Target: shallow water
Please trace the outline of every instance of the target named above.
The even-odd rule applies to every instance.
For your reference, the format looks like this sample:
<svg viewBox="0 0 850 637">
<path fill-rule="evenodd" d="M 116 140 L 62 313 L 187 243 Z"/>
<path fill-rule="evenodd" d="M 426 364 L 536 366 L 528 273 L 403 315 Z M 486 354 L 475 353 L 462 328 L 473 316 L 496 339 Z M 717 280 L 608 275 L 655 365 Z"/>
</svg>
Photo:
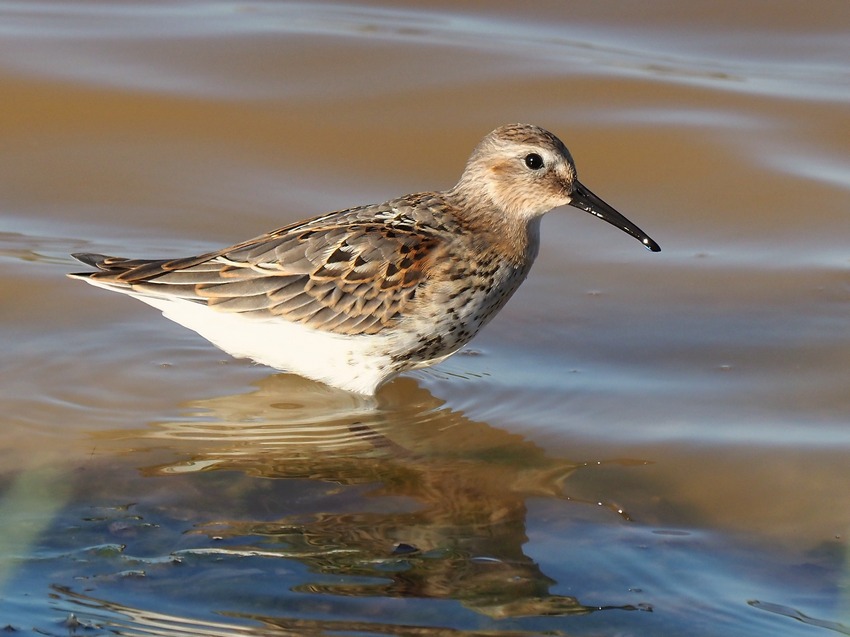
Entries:
<svg viewBox="0 0 850 637">
<path fill-rule="evenodd" d="M 850 469 L 850 336 L 850 158 L 846 122 L 850 92 L 850 11 L 844 2 L 698 5 L 658 2 L 621 6 L 535 2 L 533 14 L 504 2 L 466 10 L 444 2 L 418 8 L 373 3 L 0 2 L 0 401 L 1 406 L 0 623 L 24 634 L 217 635 L 850 635 L 847 552 Z M 489 129 L 512 120 L 542 124 L 567 141 L 586 184 L 652 235 L 663 251 L 652 255 L 624 234 L 571 208 L 546 216 L 539 260 L 520 292 L 465 352 L 434 368 L 394 380 L 371 401 L 229 358 L 143 305 L 64 278 L 81 267 L 67 255 L 81 249 L 130 256 L 178 256 L 211 249 L 323 211 L 453 184 L 471 148 Z"/>
</svg>

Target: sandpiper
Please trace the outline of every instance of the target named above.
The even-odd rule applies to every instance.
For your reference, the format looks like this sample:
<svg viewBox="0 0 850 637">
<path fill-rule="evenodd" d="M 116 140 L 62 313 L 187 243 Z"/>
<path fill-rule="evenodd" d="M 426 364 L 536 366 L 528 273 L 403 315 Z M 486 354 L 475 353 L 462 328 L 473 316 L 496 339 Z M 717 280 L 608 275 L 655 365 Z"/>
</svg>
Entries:
<svg viewBox="0 0 850 637">
<path fill-rule="evenodd" d="M 72 255 L 98 271 L 69 274 L 91 284 L 132 296 L 162 311 L 164 316 L 195 331 L 229 354 L 369 396 L 390 378 L 404 371 L 435 365 L 462 348 L 505 304 L 526 277 L 538 253 L 540 218 L 554 207 L 568 205 L 584 210 L 622 229 L 654 252 L 661 249 L 650 237 L 578 181 L 572 156 L 558 137 L 537 126 L 514 123 L 492 131 L 476 146 L 456 186 L 446 191 L 411 194 L 382 203 L 333 212 L 289 225 L 227 248 L 192 257 L 172 259 L 132 259 L 85 253 Z"/>
</svg>

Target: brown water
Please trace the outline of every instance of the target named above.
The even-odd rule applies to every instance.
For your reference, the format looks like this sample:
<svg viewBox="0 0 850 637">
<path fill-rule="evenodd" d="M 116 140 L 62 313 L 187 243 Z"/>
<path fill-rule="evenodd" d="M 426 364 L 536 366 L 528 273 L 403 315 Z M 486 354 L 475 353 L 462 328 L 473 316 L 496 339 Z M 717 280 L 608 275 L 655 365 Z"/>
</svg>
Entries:
<svg viewBox="0 0 850 637">
<path fill-rule="evenodd" d="M 0 2 L 0 423 L 0 626 L 47 635 L 787 635 L 850 634 L 847 547 L 850 525 L 850 62 L 850 6 L 846 2 L 694 3 L 490 3 L 459 9 L 455 4 L 131 2 Z M 396 379 L 371 402 L 228 357 L 138 302 L 67 280 L 73 251 L 88 250 L 131 256 L 177 256 L 217 247 L 319 212 L 452 185 L 476 141 L 493 127 L 515 120 L 542 124 L 567 141 L 585 183 L 650 233 L 663 247 L 652 255 L 628 236 L 571 208 L 547 216 L 540 258 L 524 287 L 467 351 L 430 371 Z"/>
</svg>

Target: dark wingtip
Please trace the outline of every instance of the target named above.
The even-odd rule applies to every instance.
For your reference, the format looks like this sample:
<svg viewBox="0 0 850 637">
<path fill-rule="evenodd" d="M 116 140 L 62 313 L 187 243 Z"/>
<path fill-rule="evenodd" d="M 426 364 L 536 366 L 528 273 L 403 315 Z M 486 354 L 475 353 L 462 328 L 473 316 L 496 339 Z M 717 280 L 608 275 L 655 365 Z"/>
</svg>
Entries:
<svg viewBox="0 0 850 637">
<path fill-rule="evenodd" d="M 87 265 L 98 268 L 100 263 L 107 259 L 106 255 L 93 253 L 72 253 L 71 256 L 77 260 Z"/>
</svg>

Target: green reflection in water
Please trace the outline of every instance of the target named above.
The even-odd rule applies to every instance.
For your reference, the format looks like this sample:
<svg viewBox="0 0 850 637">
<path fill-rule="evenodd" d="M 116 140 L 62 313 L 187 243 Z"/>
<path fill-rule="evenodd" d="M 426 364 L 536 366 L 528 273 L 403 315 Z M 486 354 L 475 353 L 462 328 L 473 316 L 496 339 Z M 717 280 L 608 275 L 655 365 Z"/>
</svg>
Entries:
<svg viewBox="0 0 850 637">
<path fill-rule="evenodd" d="M 48 467 L 28 469 L 16 475 L 0 501 L 0 521 L 2 521 L 2 531 L 0 535 L 0 590 L 4 590 L 20 565 L 31 557 L 34 547 L 44 530 L 48 528 L 55 515 L 65 504 L 70 494 L 70 485 L 65 475 L 59 470 Z"/>
</svg>

